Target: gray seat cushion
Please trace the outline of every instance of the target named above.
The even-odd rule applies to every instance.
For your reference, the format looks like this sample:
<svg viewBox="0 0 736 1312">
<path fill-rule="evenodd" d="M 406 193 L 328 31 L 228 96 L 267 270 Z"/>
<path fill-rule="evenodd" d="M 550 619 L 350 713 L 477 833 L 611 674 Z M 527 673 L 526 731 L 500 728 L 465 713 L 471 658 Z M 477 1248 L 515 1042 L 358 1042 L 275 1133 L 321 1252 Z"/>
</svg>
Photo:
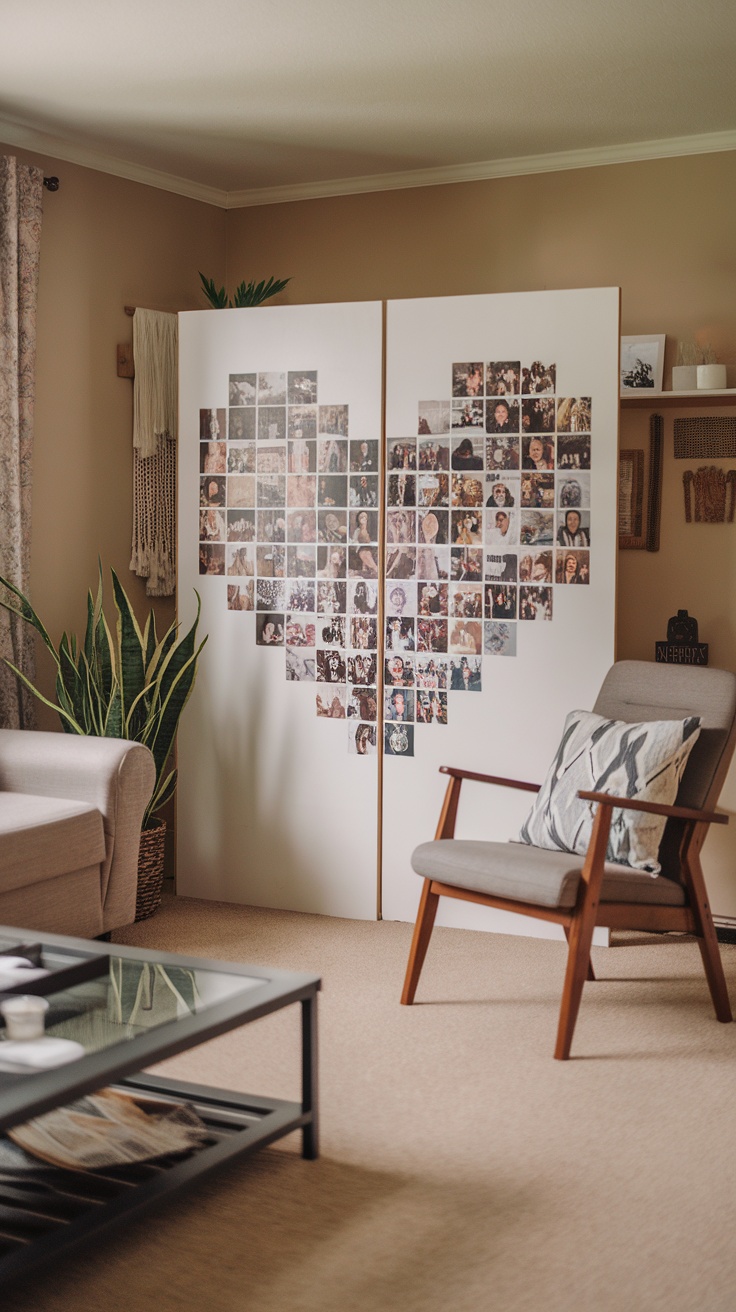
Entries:
<svg viewBox="0 0 736 1312">
<path fill-rule="evenodd" d="M 571 908 L 575 904 L 584 857 L 533 847 L 525 844 L 443 839 L 425 843 L 416 848 L 410 861 L 417 874 L 454 886 L 493 896 L 554 908 Z M 607 902 L 632 902 L 653 905 L 684 905 L 684 890 L 679 883 L 661 876 L 655 877 L 627 866 L 606 862 L 601 901 Z"/>
<path fill-rule="evenodd" d="M 4 892 L 102 863 L 105 858 L 105 839 L 102 816 L 97 808 L 89 803 L 59 798 L 4 791 L 0 791 L 0 892 Z"/>
</svg>

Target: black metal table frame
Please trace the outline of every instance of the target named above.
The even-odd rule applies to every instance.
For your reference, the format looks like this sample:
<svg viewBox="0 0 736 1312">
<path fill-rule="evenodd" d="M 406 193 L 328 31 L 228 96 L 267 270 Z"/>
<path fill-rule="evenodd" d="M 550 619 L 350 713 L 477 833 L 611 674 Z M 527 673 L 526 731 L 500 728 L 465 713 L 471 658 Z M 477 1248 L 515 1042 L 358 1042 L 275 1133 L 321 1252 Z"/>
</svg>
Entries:
<svg viewBox="0 0 736 1312">
<path fill-rule="evenodd" d="M 39 1264 L 159 1201 L 164 1196 L 237 1156 L 245 1155 L 299 1129 L 302 1135 L 302 1156 L 313 1161 L 319 1154 L 317 1040 L 317 995 L 322 981 L 316 976 L 188 957 L 0 926 L 0 936 L 40 940 L 45 947 L 70 951 L 82 957 L 105 955 L 169 966 L 215 971 L 264 981 L 238 995 L 207 1005 L 202 1012 L 167 1022 L 61 1067 L 19 1079 L 16 1085 L 0 1091 L 0 1132 L 108 1085 L 154 1097 L 183 1099 L 192 1104 L 217 1137 L 215 1142 L 178 1161 L 74 1219 L 0 1259 L 0 1281 L 5 1282 L 37 1269 Z M 256 1096 L 145 1074 L 145 1068 L 297 1002 L 301 1005 L 301 1102 Z"/>
</svg>

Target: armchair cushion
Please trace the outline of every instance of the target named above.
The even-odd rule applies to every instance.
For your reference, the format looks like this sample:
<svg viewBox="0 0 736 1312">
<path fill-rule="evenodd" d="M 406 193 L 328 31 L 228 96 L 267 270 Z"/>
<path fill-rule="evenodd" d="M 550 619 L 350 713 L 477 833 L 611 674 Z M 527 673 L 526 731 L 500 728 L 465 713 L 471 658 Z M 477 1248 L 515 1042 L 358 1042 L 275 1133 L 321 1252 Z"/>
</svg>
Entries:
<svg viewBox="0 0 736 1312">
<path fill-rule="evenodd" d="M 519 835 L 520 842 L 540 848 L 584 855 L 588 849 L 596 805 L 577 796 L 579 790 L 595 791 L 671 805 L 675 802 L 681 777 L 700 731 L 699 717 L 634 723 L 611 720 L 584 710 L 569 713 L 558 751 Z M 612 862 L 627 865 L 655 876 L 662 870 L 657 856 L 667 818 L 619 808 L 613 811 L 607 857 Z"/>
<path fill-rule="evenodd" d="M 0 892 L 5 892 L 94 865 L 100 866 L 105 857 L 105 838 L 102 816 L 97 808 L 87 802 L 20 793 L 0 792 Z"/>
</svg>

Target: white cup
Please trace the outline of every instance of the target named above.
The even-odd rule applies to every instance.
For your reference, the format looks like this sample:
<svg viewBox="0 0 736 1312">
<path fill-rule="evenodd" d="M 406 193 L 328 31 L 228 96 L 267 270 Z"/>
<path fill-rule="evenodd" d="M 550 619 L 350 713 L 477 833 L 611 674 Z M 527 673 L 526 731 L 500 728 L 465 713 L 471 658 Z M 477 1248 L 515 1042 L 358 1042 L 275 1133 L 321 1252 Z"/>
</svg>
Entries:
<svg viewBox="0 0 736 1312">
<path fill-rule="evenodd" d="M 5 1020 L 7 1039 L 12 1040 L 23 1041 L 36 1039 L 43 1036 L 45 1027 L 45 1013 L 50 1005 L 45 998 L 32 995 L 16 995 L 0 1002 L 0 1012 Z"/>
</svg>

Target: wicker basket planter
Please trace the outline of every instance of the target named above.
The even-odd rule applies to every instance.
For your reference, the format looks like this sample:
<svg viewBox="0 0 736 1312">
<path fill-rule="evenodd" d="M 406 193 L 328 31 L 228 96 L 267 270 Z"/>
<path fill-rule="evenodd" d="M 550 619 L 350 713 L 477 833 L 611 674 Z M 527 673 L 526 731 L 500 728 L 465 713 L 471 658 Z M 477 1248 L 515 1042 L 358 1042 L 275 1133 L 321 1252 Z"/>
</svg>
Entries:
<svg viewBox="0 0 736 1312">
<path fill-rule="evenodd" d="M 140 921 L 149 917 L 157 910 L 161 902 L 164 873 L 164 861 L 166 821 L 158 819 L 151 828 L 142 830 L 141 834 L 138 863 L 138 878 L 135 921 Z"/>
</svg>

